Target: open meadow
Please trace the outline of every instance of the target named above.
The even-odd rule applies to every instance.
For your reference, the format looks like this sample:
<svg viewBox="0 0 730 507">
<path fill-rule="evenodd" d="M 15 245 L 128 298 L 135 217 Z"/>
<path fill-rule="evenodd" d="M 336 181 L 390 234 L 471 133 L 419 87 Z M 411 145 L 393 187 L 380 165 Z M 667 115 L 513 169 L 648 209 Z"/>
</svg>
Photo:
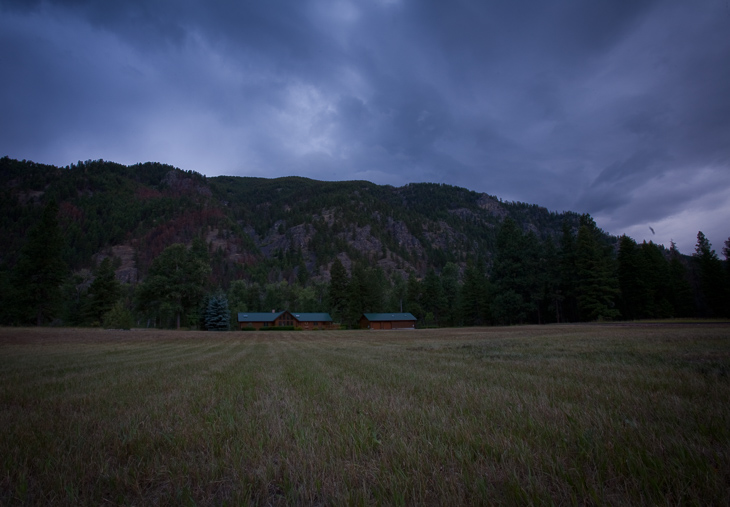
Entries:
<svg viewBox="0 0 730 507">
<path fill-rule="evenodd" d="M 730 326 L 726 324 L 621 324 L 442 329 L 409 331 L 227 332 L 73 329 L 0 329 L 0 505 L 163 505 L 522 504 L 730 504 Z"/>
</svg>

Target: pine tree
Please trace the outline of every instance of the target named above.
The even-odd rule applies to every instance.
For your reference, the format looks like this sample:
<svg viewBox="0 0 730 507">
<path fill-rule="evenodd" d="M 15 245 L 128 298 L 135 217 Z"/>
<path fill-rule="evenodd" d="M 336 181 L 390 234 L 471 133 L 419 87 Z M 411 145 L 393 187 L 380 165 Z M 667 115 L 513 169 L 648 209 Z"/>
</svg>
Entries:
<svg viewBox="0 0 730 507">
<path fill-rule="evenodd" d="M 224 292 L 220 289 L 215 293 L 210 295 L 205 315 L 205 328 L 210 331 L 225 331 L 230 329 L 230 312 L 228 304 L 228 299 Z"/>
<path fill-rule="evenodd" d="M 730 237 L 724 242 L 723 254 L 725 258 L 725 301 L 725 316 L 730 318 Z"/>
<path fill-rule="evenodd" d="M 84 306 L 84 312 L 87 323 L 98 326 L 103 323 L 104 315 L 112 309 L 118 300 L 121 294 L 121 286 L 116 278 L 114 269 L 110 258 L 106 257 L 101 262 L 94 274 L 95 278 L 89 287 Z"/>
<path fill-rule="evenodd" d="M 66 276 L 66 266 L 62 258 L 63 241 L 57 219 L 58 207 L 55 201 L 51 201 L 44 209 L 40 221 L 29 230 L 26 242 L 22 249 L 12 277 L 18 311 L 23 322 L 35 321 L 38 326 L 58 315 L 62 298 L 61 286 Z"/>
<path fill-rule="evenodd" d="M 345 269 L 339 258 L 335 258 L 330 271 L 329 302 L 333 319 L 340 322 L 345 318 L 348 306 L 348 295 L 349 278 Z"/>
<path fill-rule="evenodd" d="M 134 323 L 132 314 L 126 307 L 122 301 L 118 301 L 114 305 L 103 317 L 102 325 L 107 329 L 130 329 Z"/>
<path fill-rule="evenodd" d="M 495 295 L 492 301 L 492 314 L 497 321 L 504 324 L 523 323 L 536 308 L 532 297 L 537 291 L 537 262 L 536 237 L 526 238 L 513 219 L 506 217 L 499 230 L 497 236 L 496 249 L 490 279 L 495 291 Z"/>
<path fill-rule="evenodd" d="M 559 295 L 560 305 L 558 322 L 572 322 L 578 320 L 578 309 L 577 298 L 578 282 L 577 251 L 575 241 L 575 237 L 568 221 L 564 219 L 562 229 L 562 234 L 559 254 L 558 252 L 559 274 L 560 283 L 559 286 Z"/>
<path fill-rule="evenodd" d="M 211 300 L 212 294 L 205 294 L 202 298 L 198 308 L 197 315 L 197 324 L 198 328 L 202 330 L 206 330 L 207 326 L 206 322 L 207 316 L 208 306 Z"/>
<path fill-rule="evenodd" d="M 620 292 L 609 252 L 600 243 L 598 237 L 599 232 L 592 218 L 588 215 L 582 215 L 576 243 L 576 263 L 578 279 L 577 288 L 577 301 L 581 319 L 589 321 L 596 320 L 612 320 L 618 318 L 620 314 L 615 304 Z"/>
<path fill-rule="evenodd" d="M 474 262 L 468 261 L 464 274 L 464 280 L 462 285 L 460 298 L 461 304 L 461 313 L 464 325 L 470 326 L 486 324 L 489 320 L 489 282 L 483 268 L 483 263 L 479 261 Z"/>
<path fill-rule="evenodd" d="M 407 283 L 399 273 L 395 273 L 393 277 L 393 281 L 389 291 L 388 290 L 386 305 L 386 311 L 395 312 L 403 312 L 407 293 Z"/>
<path fill-rule="evenodd" d="M 459 269 L 457 265 L 452 262 L 447 262 L 442 271 L 440 279 L 441 283 L 441 291 L 443 295 L 444 310 L 443 313 L 443 325 L 450 326 L 455 326 L 459 320 Z"/>
<path fill-rule="evenodd" d="M 140 311 L 164 320 L 173 318 L 177 329 L 181 326 L 182 318 L 197 307 L 204 294 L 211 268 L 206 262 L 207 254 L 203 254 L 200 248 L 190 251 L 182 244 L 173 244 L 165 249 L 152 263 L 147 280 L 138 287 L 137 300 L 137 306 Z"/>
<path fill-rule="evenodd" d="M 19 309 L 16 304 L 18 299 L 15 293 L 15 288 L 12 282 L 11 271 L 0 265 L 0 325 L 9 325 L 18 324 L 20 319 L 18 313 Z"/>
<path fill-rule="evenodd" d="M 718 317 L 725 316 L 728 312 L 726 305 L 726 298 L 725 275 L 722 264 L 712 247 L 709 241 L 700 230 L 697 236 L 697 242 L 694 255 L 693 256 L 699 269 L 701 294 L 700 297 L 700 304 L 704 314 L 711 317 Z"/>
<path fill-rule="evenodd" d="M 538 301 L 539 317 L 540 322 L 560 322 L 560 310 L 563 300 L 563 296 L 560 285 L 560 273 L 559 254 L 551 237 L 548 237 L 542 245 L 538 266 L 538 280 L 541 291 Z"/>
<path fill-rule="evenodd" d="M 687 270 L 681 259 L 681 255 L 672 240 L 669 253 L 668 274 L 668 295 L 674 317 L 690 317 L 694 316 L 696 312 L 693 291 L 688 277 Z"/>
<path fill-rule="evenodd" d="M 348 285 L 347 308 L 345 322 L 348 326 L 354 327 L 362 313 L 374 310 L 367 307 L 367 293 L 368 289 L 365 271 L 361 264 L 353 265 Z"/>
<path fill-rule="evenodd" d="M 669 286 L 669 270 L 667 261 L 658 246 L 651 242 L 643 242 L 639 247 L 639 253 L 641 261 L 642 273 L 640 273 L 643 284 L 645 290 L 646 302 L 644 306 L 644 317 L 653 318 L 666 318 L 671 317 L 673 312 L 671 303 L 668 298 Z"/>
<path fill-rule="evenodd" d="M 427 272 L 422 284 L 421 304 L 424 314 L 432 314 L 434 322 L 440 324 L 445 310 L 445 302 L 439 277 L 432 267 Z"/>
<path fill-rule="evenodd" d="M 619 285 L 621 293 L 619 308 L 624 319 L 633 320 L 641 317 L 641 310 L 644 295 L 641 285 L 642 283 L 640 273 L 638 247 L 635 241 L 624 234 L 619 241 L 619 248 L 617 257 L 618 269 L 617 267 Z"/>
<path fill-rule="evenodd" d="M 416 276 L 414 272 L 410 271 L 408 281 L 407 279 L 406 294 L 405 311 L 410 313 L 416 317 L 419 321 L 423 319 L 425 313 L 420 303 L 422 291 L 422 284 Z"/>
</svg>

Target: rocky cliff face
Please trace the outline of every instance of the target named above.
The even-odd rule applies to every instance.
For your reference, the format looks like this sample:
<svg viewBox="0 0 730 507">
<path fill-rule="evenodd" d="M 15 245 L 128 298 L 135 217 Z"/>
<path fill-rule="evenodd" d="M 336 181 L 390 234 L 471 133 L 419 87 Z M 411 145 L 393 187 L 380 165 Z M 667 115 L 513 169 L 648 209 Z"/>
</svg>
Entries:
<svg viewBox="0 0 730 507">
<path fill-rule="evenodd" d="M 209 246 L 215 274 L 223 284 L 257 271 L 256 276 L 272 279 L 291 277 L 304 268 L 314 277 L 327 277 L 332 261 L 339 257 L 348 270 L 354 262 L 380 267 L 387 275 L 414 272 L 421 277 L 432 266 L 438 270 L 450 261 L 465 266 L 469 258 L 489 259 L 494 246 L 497 228 L 504 218 L 512 217 L 526 230 L 533 231 L 539 237 L 558 235 L 564 218 L 577 223 L 576 214 L 554 214 L 534 205 L 503 202 L 496 197 L 446 185 L 412 184 L 397 188 L 364 182 L 320 182 L 297 177 L 272 179 L 227 177 L 209 178 L 156 163 L 128 166 L 101 161 L 93 161 L 62 169 L 2 158 L 0 176 L 6 215 L 17 218 L 0 223 L 2 236 L 15 239 L 0 247 L 0 260 L 12 264 L 25 230 L 46 200 L 54 197 L 60 204 L 62 222 L 70 250 L 69 263 L 76 269 L 89 269 L 104 256 L 116 257 L 118 279 L 132 284 L 142 279 L 153 258 L 170 244 L 180 242 L 190 244 L 193 238 L 203 237 Z"/>
</svg>

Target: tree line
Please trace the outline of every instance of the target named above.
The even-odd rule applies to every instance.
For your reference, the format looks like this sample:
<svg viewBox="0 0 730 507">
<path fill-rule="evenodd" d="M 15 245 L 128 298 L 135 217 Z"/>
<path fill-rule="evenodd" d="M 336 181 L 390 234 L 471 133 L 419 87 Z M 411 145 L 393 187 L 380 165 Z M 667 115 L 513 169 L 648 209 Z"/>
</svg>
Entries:
<svg viewBox="0 0 730 507">
<path fill-rule="evenodd" d="M 29 231 L 14 267 L 0 271 L 0 322 L 4 325 L 49 325 L 125 327 L 182 327 L 221 330 L 236 326 L 236 313 L 281 310 L 330 313 L 336 322 L 355 327 L 362 312 L 411 312 L 422 326 L 466 326 L 693 317 L 730 318 L 730 237 L 724 244 L 722 262 L 703 233 L 699 231 L 694 253 L 689 257 L 680 254 L 673 242 L 668 250 L 651 242 L 638 244 L 625 235 L 613 243 L 588 214 L 581 216 L 577 230 L 566 220 L 559 240 L 542 239 L 533 231 L 524 231 L 512 218 L 506 217 L 498 226 L 494 254 L 488 258 L 474 256 L 462 265 L 449 261 L 438 271 L 432 266 L 421 278 L 413 272 L 404 277 L 396 273 L 389 275 L 365 258 L 350 262 L 349 270 L 337 256 L 329 267 L 329 280 L 310 276 L 303 261 L 297 261 L 295 278 L 262 283 L 244 275 L 226 287 L 214 286 L 209 245 L 201 238 L 194 238 L 189 246 L 179 243 L 168 246 L 152 260 L 146 279 L 134 285 L 120 283 L 115 276 L 115 259 L 106 256 L 91 272 L 72 272 L 63 261 L 64 240 L 58 224 L 59 206 L 52 200 Z"/>
</svg>

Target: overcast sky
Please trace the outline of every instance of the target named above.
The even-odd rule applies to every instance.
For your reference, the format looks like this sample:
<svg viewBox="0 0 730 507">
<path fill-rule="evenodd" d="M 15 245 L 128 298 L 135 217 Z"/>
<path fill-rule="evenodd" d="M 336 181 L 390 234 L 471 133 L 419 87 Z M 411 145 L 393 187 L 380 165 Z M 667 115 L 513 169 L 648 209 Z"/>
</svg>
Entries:
<svg viewBox="0 0 730 507">
<path fill-rule="evenodd" d="M 554 211 L 590 212 L 603 230 L 666 244 L 673 238 L 683 253 L 692 253 L 698 229 L 704 231 L 719 254 L 730 233 L 730 2 L 726 0 L 576 0 L 572 1 L 516 0 L 248 0 L 56 0 L 0 0 L 0 155 L 63 166 L 81 160 L 101 158 L 125 164 L 156 160 L 209 175 L 276 176 L 296 175 L 325 180 L 361 179 L 395 186 L 422 181 L 453 184 L 511 200 L 540 204 Z"/>
</svg>

